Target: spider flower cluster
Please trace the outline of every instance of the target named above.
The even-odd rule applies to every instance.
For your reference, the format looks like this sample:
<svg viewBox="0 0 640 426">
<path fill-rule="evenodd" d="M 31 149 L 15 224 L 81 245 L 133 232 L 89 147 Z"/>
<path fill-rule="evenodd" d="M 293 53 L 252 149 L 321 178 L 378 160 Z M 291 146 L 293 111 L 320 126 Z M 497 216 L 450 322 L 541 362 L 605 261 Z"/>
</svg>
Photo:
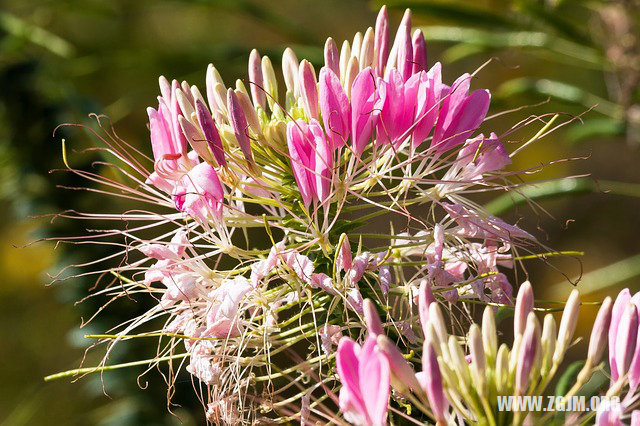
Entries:
<svg viewBox="0 0 640 426">
<path fill-rule="evenodd" d="M 151 366 L 169 362 L 170 380 L 185 369 L 200 392 L 209 422 L 233 424 L 256 421 L 342 422 L 338 407 L 353 424 L 385 424 L 391 397 L 400 416 L 407 406 L 436 421 L 496 419 L 493 394 L 534 394 L 554 375 L 574 332 L 576 299 L 573 295 L 557 336 L 553 319 L 545 318 L 542 330 L 534 315 L 530 286 L 523 286 L 516 308 L 515 341 L 511 348 L 497 343 L 492 307 L 514 305 L 508 274 L 519 270 L 520 252 L 535 253 L 541 246 L 530 233 L 489 214 L 467 197 L 474 192 L 515 189 L 504 169 L 512 160 L 497 134 L 477 131 L 486 120 L 491 96 L 486 89 L 469 90 L 474 75 L 465 74 L 446 85 L 439 62 L 429 66 L 423 32 L 411 32 L 411 13 L 407 10 L 391 43 L 387 10 L 382 7 L 375 25 L 339 46 L 328 38 L 319 73 L 308 60 L 299 60 L 290 48 L 283 52 L 280 81 L 270 59 L 252 50 L 248 64 L 248 78 L 227 86 L 214 66 L 207 69 L 205 89 L 161 77 L 157 108 L 148 108 L 152 160 L 107 131 L 105 152 L 118 160 L 109 164 L 123 179 L 72 169 L 76 173 L 104 186 L 104 192 L 147 204 L 146 208 L 114 214 L 67 214 L 75 218 L 123 221 L 127 227 L 94 234 L 118 249 L 110 257 L 91 263 L 91 273 L 116 277 L 96 294 L 114 299 L 127 297 L 144 298 L 153 306 L 141 316 L 125 319 L 112 335 L 99 336 L 107 346 L 105 364 L 114 345 L 127 339 L 160 336 L 157 356 L 148 362 Z M 471 306 L 488 303 L 481 328 L 472 324 L 467 337 L 446 332 L 444 317 L 471 316 Z M 413 373 L 414 353 L 422 353 L 422 372 Z M 110 261 L 120 256 L 124 260 L 115 268 Z"/>
</svg>

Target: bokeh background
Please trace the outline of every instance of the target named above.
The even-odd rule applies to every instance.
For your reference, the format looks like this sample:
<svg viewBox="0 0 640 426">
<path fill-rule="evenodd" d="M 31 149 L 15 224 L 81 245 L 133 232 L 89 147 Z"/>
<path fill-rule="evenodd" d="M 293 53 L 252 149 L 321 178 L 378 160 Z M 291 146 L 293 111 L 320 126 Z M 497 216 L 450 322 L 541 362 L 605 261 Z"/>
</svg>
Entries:
<svg viewBox="0 0 640 426">
<path fill-rule="evenodd" d="M 194 1 L 162 0 L 4 0 L 0 5 L 0 309 L 0 423 L 8 425 L 54 425 L 198 424 L 202 422 L 200 404 L 192 397 L 188 378 L 178 384 L 177 406 L 168 413 L 163 380 L 153 372 L 136 381 L 141 370 L 121 370 L 104 374 L 104 390 L 99 376 L 87 377 L 72 385 L 69 379 L 43 383 L 46 375 L 78 366 L 88 344 L 83 335 L 107 329 L 141 306 L 125 301 L 80 330 L 80 318 L 88 318 L 99 305 L 91 301 L 76 305 L 92 283 L 78 278 L 48 286 L 51 275 L 67 264 L 78 263 L 107 253 L 88 246 L 55 246 L 50 242 L 29 243 L 47 236 L 80 234 L 90 225 L 39 216 L 72 208 L 87 211 L 127 208 L 121 201 L 104 200 L 91 193 L 65 190 L 59 187 L 82 183 L 72 175 L 48 172 L 62 166 L 61 138 L 66 138 L 69 149 L 83 149 L 96 141 L 87 132 L 64 129 L 53 136 L 53 129 L 60 123 L 91 123 L 89 112 L 108 115 L 122 138 L 150 153 L 145 107 L 156 103 L 158 75 L 202 85 L 207 64 L 213 61 L 227 83 L 246 76 L 246 59 L 254 46 L 278 63 L 285 46 L 291 46 L 300 58 L 309 58 L 319 69 L 324 39 L 330 35 L 339 42 L 372 25 L 381 2 L 358 0 L 198 0 Z M 500 134 L 531 114 L 561 113 L 558 123 L 583 113 L 584 125 L 576 120 L 523 151 L 512 166 L 514 170 L 570 158 L 525 178 L 539 180 L 588 174 L 592 177 L 548 182 L 530 188 L 528 195 L 535 204 L 505 196 L 480 199 L 492 210 L 532 231 L 546 244 L 558 250 L 584 250 L 584 256 L 527 263 L 539 300 L 563 300 L 579 277 L 584 300 L 600 300 L 626 286 L 640 290 L 640 55 L 640 1 L 599 1 L 557 0 L 387 1 L 394 24 L 398 23 L 405 7 L 414 9 L 414 26 L 423 28 L 429 44 L 429 63 L 443 61 L 445 79 L 450 84 L 461 72 L 471 72 L 492 57 L 473 85 L 488 88 L 493 92 L 492 112 L 532 106 L 491 120 L 491 129 Z M 115 353 L 112 362 L 140 359 L 154 350 L 139 343 Z M 539 123 L 505 137 L 505 142 L 522 143 L 542 127 Z M 595 315 L 596 307 L 584 306 L 579 323 L 586 330 Z M 85 364 L 96 363 L 101 353 L 90 353 Z M 77 167 L 92 167 L 90 154 Z"/>
</svg>

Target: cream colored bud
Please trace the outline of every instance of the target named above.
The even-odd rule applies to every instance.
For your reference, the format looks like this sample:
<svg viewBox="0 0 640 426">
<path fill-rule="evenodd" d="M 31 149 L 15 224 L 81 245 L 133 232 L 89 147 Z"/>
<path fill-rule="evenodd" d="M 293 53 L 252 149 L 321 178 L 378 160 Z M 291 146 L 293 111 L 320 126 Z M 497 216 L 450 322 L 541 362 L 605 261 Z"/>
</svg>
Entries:
<svg viewBox="0 0 640 426">
<path fill-rule="evenodd" d="M 486 356 L 490 362 L 495 359 L 497 352 L 497 332 L 495 323 L 495 319 L 492 306 L 487 306 L 484 311 L 482 321 L 482 340 Z"/>
<path fill-rule="evenodd" d="M 553 358 L 553 364 L 560 364 L 571 342 L 577 323 L 580 303 L 578 290 L 574 289 L 571 293 L 566 303 L 560 324 L 559 329 L 557 343 Z"/>
<path fill-rule="evenodd" d="M 472 324 L 469 331 L 468 340 L 468 344 L 471 357 L 470 371 L 478 393 L 482 395 L 486 394 L 486 362 L 485 353 L 482 340 L 482 334 L 480 328 L 477 324 Z"/>
<path fill-rule="evenodd" d="M 351 50 L 349 42 L 345 40 L 342 45 L 340 53 L 339 68 L 340 66 L 340 79 L 344 84 L 345 74 L 346 76 L 347 69 L 351 55 Z"/>
<path fill-rule="evenodd" d="M 374 50 L 375 36 L 373 28 L 369 27 L 365 33 L 363 40 L 362 45 L 360 52 L 359 59 L 360 70 L 361 70 L 367 67 L 373 66 L 374 56 Z"/>
<path fill-rule="evenodd" d="M 542 359 L 541 364 L 541 372 L 544 377 L 551 369 L 553 357 L 556 345 L 557 328 L 555 320 L 552 314 L 546 314 L 544 320 L 542 334 L 541 341 L 542 339 L 542 348 L 541 355 Z"/>
</svg>

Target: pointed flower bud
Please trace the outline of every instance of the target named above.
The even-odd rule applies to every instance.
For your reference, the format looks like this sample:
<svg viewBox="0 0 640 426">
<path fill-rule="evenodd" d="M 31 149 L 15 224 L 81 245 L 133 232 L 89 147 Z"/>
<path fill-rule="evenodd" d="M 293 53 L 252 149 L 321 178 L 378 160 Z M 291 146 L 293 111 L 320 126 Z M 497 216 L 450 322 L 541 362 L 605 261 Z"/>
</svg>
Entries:
<svg viewBox="0 0 640 426">
<path fill-rule="evenodd" d="M 227 104 L 229 112 L 229 118 L 235 135 L 242 152 L 246 160 L 251 164 L 253 163 L 253 158 L 250 140 L 248 136 L 248 127 L 245 115 L 239 100 L 234 90 L 230 88 L 227 92 Z"/>
<path fill-rule="evenodd" d="M 351 57 L 351 48 L 349 43 L 346 39 L 342 44 L 341 48 L 339 60 L 339 68 L 340 74 L 335 74 L 340 77 L 341 82 L 344 82 L 348 64 Z"/>
<path fill-rule="evenodd" d="M 497 354 L 497 332 L 495 323 L 495 319 L 492 307 L 487 306 L 484 311 L 482 321 L 482 339 L 484 350 L 489 361 L 494 360 Z"/>
<path fill-rule="evenodd" d="M 514 335 L 522 335 L 525 330 L 527 320 L 529 313 L 533 312 L 534 304 L 534 297 L 532 287 L 529 281 L 525 281 L 520 287 L 516 300 L 514 318 Z"/>
<path fill-rule="evenodd" d="M 260 55 L 256 49 L 254 49 L 250 52 L 248 73 L 249 77 L 249 86 L 254 105 L 262 107 L 264 109 L 266 105 L 266 98 L 262 70 L 261 59 Z"/>
<path fill-rule="evenodd" d="M 347 235 L 343 233 L 340 238 L 341 243 L 338 248 L 338 252 L 336 256 L 336 269 L 339 271 L 345 270 L 344 271 L 351 269 L 352 264 L 353 260 L 350 243 Z"/>
<path fill-rule="evenodd" d="M 553 315 L 547 314 L 544 318 L 544 320 L 541 340 L 542 344 L 542 359 L 541 372 L 543 376 L 551 369 L 553 361 L 553 357 L 555 350 L 557 338 L 557 327 Z"/>
<path fill-rule="evenodd" d="M 578 290 L 574 289 L 571 293 L 566 303 L 564 311 L 561 320 L 559 328 L 557 345 L 554 353 L 553 360 L 554 364 L 558 364 L 561 362 L 568 347 L 571 342 L 576 327 L 579 311 L 580 302 Z"/>
<path fill-rule="evenodd" d="M 288 92 L 290 92 L 297 96 L 298 93 L 297 74 L 299 65 L 298 60 L 295 54 L 291 48 L 286 48 L 283 54 L 282 65 L 282 69 L 286 87 Z"/>
<path fill-rule="evenodd" d="M 421 279 L 418 292 L 418 308 L 420 321 L 424 336 L 426 336 L 427 331 L 429 322 L 429 307 L 431 304 L 436 302 L 432 292 L 431 287 L 427 279 Z"/>
<path fill-rule="evenodd" d="M 634 304 L 628 303 L 622 315 L 620 322 L 615 344 L 615 358 L 618 378 L 623 377 L 629 370 L 637 342 L 638 328 L 638 310 Z"/>
<path fill-rule="evenodd" d="M 442 376 L 440 370 L 436 352 L 433 347 L 429 342 L 425 342 L 423 347 L 422 364 L 422 368 L 425 378 L 424 389 L 436 421 L 440 424 L 446 424 L 446 415 L 449 403 L 444 392 Z"/>
<path fill-rule="evenodd" d="M 469 349 L 471 357 L 471 362 L 470 366 L 471 374 L 475 387 L 479 394 L 483 395 L 487 392 L 486 385 L 487 384 L 486 377 L 486 360 L 482 337 L 482 333 L 479 326 L 476 324 L 472 324 L 469 331 L 468 340 Z"/>
<path fill-rule="evenodd" d="M 625 287 L 618 295 L 614 303 L 612 310 L 612 316 L 608 334 L 609 357 L 609 361 L 612 381 L 617 381 L 618 377 L 618 369 L 616 363 L 616 359 L 615 355 L 616 351 L 616 343 L 620 322 L 625 309 L 631 299 L 631 295 L 629 289 Z"/>
<path fill-rule="evenodd" d="M 209 148 L 217 164 L 222 166 L 226 165 L 226 160 L 224 156 L 224 152 L 222 142 L 217 128 L 208 110 L 202 101 L 196 101 L 196 113 L 200 127 L 203 132 Z"/>
<path fill-rule="evenodd" d="M 594 366 L 599 362 L 606 347 L 606 343 L 607 335 L 611 321 L 612 313 L 612 298 L 606 297 L 601 306 L 594 322 L 589 342 L 587 361 L 590 365 Z"/>
<path fill-rule="evenodd" d="M 448 340 L 448 334 L 446 330 L 446 325 L 440 308 L 436 302 L 432 302 L 429 308 L 429 321 L 433 326 L 440 343 L 446 345 Z"/>
<path fill-rule="evenodd" d="M 412 74 L 415 74 L 421 71 L 427 71 L 427 49 L 425 40 L 423 32 L 418 29 L 414 32 L 412 40 L 413 60 Z"/>
<path fill-rule="evenodd" d="M 397 50 L 397 63 L 396 67 L 399 71 L 404 81 L 408 80 L 412 74 L 413 68 L 413 51 L 411 37 L 411 11 L 407 9 L 399 26 L 395 41 Z"/>
<path fill-rule="evenodd" d="M 503 395 L 507 395 L 510 391 L 509 386 L 509 350 L 506 344 L 502 343 L 499 347 L 496 359 L 496 388 L 498 393 Z"/>
<path fill-rule="evenodd" d="M 361 32 L 357 32 L 354 36 L 351 46 L 351 56 L 356 58 L 357 59 L 359 58 L 362 44 L 362 34 Z"/>
<path fill-rule="evenodd" d="M 515 381 L 515 395 L 524 395 L 529 385 L 530 379 L 534 373 L 533 369 L 540 346 L 540 332 L 538 322 L 534 313 L 531 312 L 528 317 L 526 327 L 519 350 Z"/>
<path fill-rule="evenodd" d="M 359 62 L 361 69 L 368 67 L 373 67 L 374 55 L 374 31 L 370 26 L 365 33 L 363 39 L 362 46 L 360 51 Z"/>
<path fill-rule="evenodd" d="M 352 127 L 351 131 L 353 148 L 354 153 L 358 156 L 362 154 L 370 140 L 378 119 L 380 107 L 379 105 L 380 101 L 377 93 L 374 74 L 371 68 L 367 67 L 358 74 L 355 78 L 351 92 L 351 121 Z"/>
<path fill-rule="evenodd" d="M 388 57 L 389 29 L 388 14 L 386 6 L 382 6 L 377 16 L 375 30 L 375 45 L 376 71 L 378 76 L 384 76 L 384 70 Z"/>
<path fill-rule="evenodd" d="M 328 68 L 323 67 L 320 72 L 319 92 L 320 108 L 324 124 L 325 131 L 329 139 L 332 151 L 344 145 L 349 136 L 351 116 L 351 107 L 348 99 L 336 74 Z"/>
<path fill-rule="evenodd" d="M 345 94 L 346 92 L 347 97 L 351 97 L 351 91 L 353 83 L 355 79 L 359 72 L 360 68 L 358 58 L 354 56 L 352 56 L 349 61 L 346 72 L 344 80 Z"/>
<path fill-rule="evenodd" d="M 267 98 L 267 102 L 270 106 L 271 110 L 275 112 L 276 107 L 275 105 L 278 101 L 278 90 L 277 81 L 274 69 L 271 61 L 269 57 L 264 56 L 261 61 L 261 65 L 262 73 L 264 84 L 264 89 L 268 95 Z"/>
<path fill-rule="evenodd" d="M 205 137 L 197 127 L 192 122 L 187 120 L 181 115 L 179 119 L 180 126 L 190 145 L 193 149 L 201 158 L 210 163 L 213 163 L 214 159 L 212 153 L 209 151 L 208 144 Z"/>
<path fill-rule="evenodd" d="M 247 93 L 240 89 L 236 89 L 235 92 L 237 96 L 245 116 L 250 129 L 252 130 L 254 134 L 258 136 L 262 134 L 262 130 L 260 125 L 260 121 L 256 111 Z"/>
<path fill-rule="evenodd" d="M 300 87 L 300 92 L 303 102 L 303 106 L 307 117 L 311 118 L 318 119 L 318 94 L 317 81 L 313 65 L 306 60 L 304 60 L 300 63 L 299 70 L 299 75 L 298 79 Z"/>
<path fill-rule="evenodd" d="M 392 386 L 396 388 L 399 392 L 404 393 L 409 389 L 415 392 L 422 389 L 421 388 L 420 384 L 416 378 L 414 370 L 404 357 L 400 351 L 390 339 L 383 335 L 377 335 L 377 347 L 386 358 L 388 361 L 393 378 L 392 379 Z"/>
<path fill-rule="evenodd" d="M 380 318 L 376 310 L 374 303 L 369 299 L 364 299 L 363 306 L 365 322 L 369 335 L 371 336 L 384 335 L 384 330 Z"/>
<path fill-rule="evenodd" d="M 331 70 L 338 76 L 340 72 L 340 59 L 337 46 L 334 40 L 330 36 L 326 41 L 324 47 L 324 53 L 325 67 Z"/>
</svg>

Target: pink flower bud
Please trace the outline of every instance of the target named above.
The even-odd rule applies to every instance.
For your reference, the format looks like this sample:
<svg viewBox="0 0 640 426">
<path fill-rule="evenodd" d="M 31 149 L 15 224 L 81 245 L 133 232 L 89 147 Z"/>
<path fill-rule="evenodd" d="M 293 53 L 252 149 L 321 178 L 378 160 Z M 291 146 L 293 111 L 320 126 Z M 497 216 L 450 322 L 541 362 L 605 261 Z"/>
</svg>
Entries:
<svg viewBox="0 0 640 426">
<path fill-rule="evenodd" d="M 610 369 L 612 381 L 617 381 L 618 377 L 615 353 L 616 353 L 616 343 L 620 322 L 625 308 L 631 300 L 629 289 L 623 289 L 618 295 L 614 303 L 612 310 L 612 317 L 608 335 L 609 357 Z"/>
<path fill-rule="evenodd" d="M 368 67 L 373 67 L 374 57 L 374 32 L 371 27 L 367 29 L 364 36 L 361 49 L 359 58 L 359 62 L 361 69 Z"/>
<path fill-rule="evenodd" d="M 432 292 L 431 287 L 427 279 L 422 279 L 420 283 L 418 295 L 418 308 L 421 325 L 424 334 L 426 337 L 426 334 L 429 322 L 429 308 L 432 303 L 435 303 L 435 299 Z"/>
<path fill-rule="evenodd" d="M 385 357 L 376 350 L 376 340 L 370 336 L 361 347 L 348 337 L 343 337 L 339 343 L 336 355 L 336 367 L 342 386 L 339 400 L 340 408 L 344 413 L 347 420 L 351 419 L 353 423 L 357 423 L 375 426 L 381 426 L 386 424 L 387 410 L 390 390 L 389 386 L 390 380 L 389 365 Z"/>
<path fill-rule="evenodd" d="M 635 306 L 638 313 L 638 336 L 636 341 L 636 345 L 631 364 L 629 370 L 628 374 L 630 386 L 631 390 L 636 390 L 640 384 L 640 291 L 631 298 L 631 301 Z"/>
<path fill-rule="evenodd" d="M 336 74 L 329 68 L 323 67 L 320 72 L 319 92 L 320 108 L 324 124 L 324 127 L 329 139 L 332 151 L 344 145 L 349 136 L 351 116 L 350 103 Z"/>
<path fill-rule="evenodd" d="M 330 37 L 325 41 L 324 52 L 325 67 L 333 71 L 337 75 L 339 75 L 340 71 L 339 65 L 340 63 L 339 53 L 335 41 Z"/>
<path fill-rule="evenodd" d="M 300 92 L 303 102 L 303 104 L 306 115 L 310 118 L 318 119 L 318 92 L 316 76 L 313 65 L 306 60 L 304 60 L 300 63 L 299 70 L 299 75 L 298 79 L 300 87 Z"/>
<path fill-rule="evenodd" d="M 351 248 L 347 234 L 342 234 L 340 238 L 341 238 L 342 242 L 338 248 L 338 252 L 336 258 L 336 269 L 339 271 L 345 270 L 345 271 L 350 269 L 352 265 L 352 255 Z"/>
<path fill-rule="evenodd" d="M 514 335 L 521 335 L 524 333 L 529 313 L 533 312 L 534 302 L 533 290 L 529 281 L 525 281 L 520 287 L 516 300 L 514 318 Z"/>
<path fill-rule="evenodd" d="M 427 49 L 425 40 L 424 35 L 422 31 L 418 29 L 414 32 L 412 40 L 413 58 L 413 63 L 412 74 L 415 74 L 421 71 L 427 71 Z"/>
<path fill-rule="evenodd" d="M 181 115 L 179 118 L 179 122 L 182 130 L 192 148 L 201 158 L 210 163 L 213 162 L 213 156 L 209 150 L 207 142 L 200 130 L 191 122 L 187 120 Z"/>
<path fill-rule="evenodd" d="M 414 370 L 393 342 L 384 335 L 377 335 L 377 346 L 381 353 L 385 356 L 387 360 L 394 379 L 391 383 L 401 392 L 406 391 L 407 388 L 413 390 L 414 392 L 421 389 L 420 384 L 416 378 Z"/>
<path fill-rule="evenodd" d="M 388 31 L 389 33 L 388 26 L 389 24 L 388 19 L 388 15 L 386 6 L 382 6 L 377 16 L 375 30 L 375 40 L 376 70 L 378 76 L 384 76 L 384 68 L 387 62 L 389 53 L 388 50 Z"/>
<path fill-rule="evenodd" d="M 590 363 L 595 366 L 600 360 L 606 346 L 606 341 L 607 335 L 611 321 L 612 313 L 612 299 L 607 297 L 600 308 L 596 317 L 590 337 L 587 358 Z"/>
<path fill-rule="evenodd" d="M 363 303 L 363 307 L 365 322 L 369 335 L 371 336 L 384 335 L 384 330 L 380 318 L 376 310 L 374 303 L 369 299 L 365 299 Z"/>
<path fill-rule="evenodd" d="M 533 373 L 533 369 L 537 354 L 541 345 L 540 342 L 540 332 L 538 322 L 534 313 L 530 312 L 527 319 L 526 328 L 523 335 L 522 342 L 519 347 L 518 360 L 516 368 L 515 391 L 515 395 L 524 395 L 527 389 L 531 377 Z"/>
<path fill-rule="evenodd" d="M 397 49 L 397 63 L 396 67 L 400 73 L 404 81 L 408 80 L 411 75 L 413 70 L 413 51 L 411 37 L 411 11 L 407 9 L 399 26 L 395 42 Z"/>
<path fill-rule="evenodd" d="M 353 151 L 357 156 L 361 155 L 370 140 L 378 119 L 379 115 L 380 102 L 377 93 L 374 74 L 371 68 L 367 67 L 358 74 L 353 83 L 351 91 L 351 102 L 352 114 L 351 121 L 352 127 L 351 131 L 352 137 Z"/>
<path fill-rule="evenodd" d="M 243 109 L 234 90 L 229 88 L 227 92 L 227 105 L 229 112 L 229 116 L 230 122 L 239 145 L 246 160 L 251 164 L 253 163 L 253 157 L 251 149 L 251 143 L 248 134 L 248 127 L 246 118 Z"/>
<path fill-rule="evenodd" d="M 224 152 L 222 142 L 217 128 L 208 110 L 202 101 L 196 101 L 196 112 L 199 124 L 203 132 L 209 147 L 217 163 L 222 166 L 226 165 L 226 160 L 224 156 Z"/>
<path fill-rule="evenodd" d="M 264 109 L 266 105 L 266 97 L 264 85 L 264 81 L 262 71 L 261 58 L 257 50 L 253 49 L 250 54 L 249 61 L 249 67 L 248 71 L 250 90 L 254 105 L 262 107 Z"/>
<path fill-rule="evenodd" d="M 173 135 L 171 131 L 170 123 L 167 116 L 166 109 L 163 113 L 163 108 L 159 107 L 157 111 L 150 107 L 146 109 L 149 117 L 150 138 L 151 140 L 153 154 L 156 161 L 163 159 L 166 154 L 172 156 L 178 153 L 177 145 L 174 142 Z"/>
<path fill-rule="evenodd" d="M 629 370 L 637 342 L 638 328 L 638 310 L 634 304 L 628 303 L 622 315 L 619 325 L 619 329 L 616 337 L 615 348 L 615 358 L 618 378 L 624 376 Z"/>
<path fill-rule="evenodd" d="M 283 54 L 282 65 L 282 69 L 286 87 L 287 91 L 297 95 L 298 91 L 297 86 L 297 75 L 299 66 L 297 57 L 291 48 L 286 48 Z"/>
<path fill-rule="evenodd" d="M 443 385 L 442 377 L 439 366 L 436 352 L 433 347 L 429 342 L 425 342 L 423 347 L 422 364 L 422 368 L 425 380 L 423 384 L 427 397 L 436 421 L 440 424 L 446 424 L 446 416 L 449 406 L 449 402 L 445 395 Z"/>
</svg>

